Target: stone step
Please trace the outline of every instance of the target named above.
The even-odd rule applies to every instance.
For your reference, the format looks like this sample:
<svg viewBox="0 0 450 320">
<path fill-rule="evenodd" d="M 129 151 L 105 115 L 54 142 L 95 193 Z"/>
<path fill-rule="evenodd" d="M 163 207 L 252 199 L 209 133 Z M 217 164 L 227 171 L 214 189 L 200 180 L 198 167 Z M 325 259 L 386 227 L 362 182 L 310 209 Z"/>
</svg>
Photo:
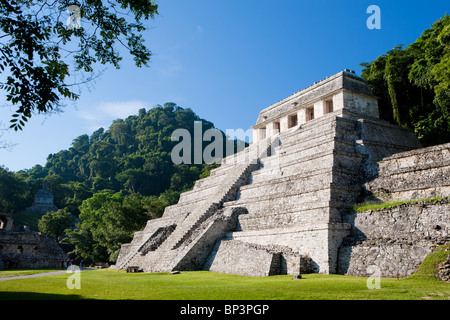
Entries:
<svg viewBox="0 0 450 320">
<path fill-rule="evenodd" d="M 312 135 L 305 138 L 301 136 L 301 132 L 297 132 L 300 137 L 292 136 L 296 139 L 289 140 L 285 139 L 281 139 L 281 145 L 282 149 L 288 150 L 293 148 L 297 150 L 319 145 L 324 141 L 332 141 L 335 136 L 335 131 L 330 129 L 328 130 L 319 132 L 315 135 Z"/>
<path fill-rule="evenodd" d="M 198 201 L 199 199 L 206 198 L 205 199 L 214 194 L 218 192 L 218 189 L 222 187 L 225 182 L 226 184 L 228 179 L 229 181 L 229 176 L 230 172 L 213 178 L 209 177 L 204 179 L 207 183 L 194 187 L 192 190 L 182 193 L 180 197 L 179 204 L 194 202 Z"/>
<path fill-rule="evenodd" d="M 288 144 L 283 144 L 277 153 L 281 157 L 287 157 L 293 159 L 298 159 L 319 153 L 329 149 L 339 150 L 343 152 L 348 152 L 355 153 L 355 141 L 340 138 L 333 135 L 329 135 L 327 136 L 323 136 L 316 140 L 312 140 L 305 143 L 296 141 L 296 143 Z"/>
<path fill-rule="evenodd" d="M 309 175 L 313 173 L 318 170 L 326 170 L 330 171 L 334 161 L 333 156 L 333 152 L 328 150 L 324 152 L 299 159 L 295 159 L 291 161 L 285 163 L 281 158 L 279 164 L 276 171 L 272 166 L 271 168 L 263 168 L 259 170 L 252 173 L 252 184 L 258 183 L 264 181 L 271 180 L 279 176 L 287 176 L 304 174 L 305 175 Z M 266 173 L 282 170 L 279 173 L 275 172 L 275 176 L 271 176 Z"/>
<path fill-rule="evenodd" d="M 122 268 L 120 269 L 125 269 L 126 267 L 127 266 L 142 266 L 143 264 L 143 256 L 142 256 L 136 252 L 130 260 L 128 261 L 127 265 Z"/>
<path fill-rule="evenodd" d="M 447 154 L 448 159 L 437 159 L 436 155 L 432 155 L 435 157 L 429 157 L 434 160 L 430 163 L 430 159 L 424 159 L 420 162 L 421 158 L 406 159 L 402 159 L 386 160 L 380 163 L 379 177 L 385 177 L 395 175 L 410 174 L 415 172 L 419 172 L 423 170 L 430 170 L 442 168 L 446 168 L 450 167 L 450 151 L 448 155 Z"/>
<path fill-rule="evenodd" d="M 235 198 L 235 194 L 237 193 L 238 186 L 242 184 L 245 176 L 248 175 L 249 165 L 238 165 L 233 172 L 230 173 L 223 186 L 217 190 L 218 192 L 208 201 L 215 201 L 207 205 L 197 209 L 187 217 L 181 226 L 175 230 L 175 231 L 172 235 L 170 245 L 168 244 L 165 246 L 170 249 L 175 249 L 179 247 L 203 221 L 209 217 L 212 213 L 220 207 L 222 203 L 230 198 Z M 229 194 L 234 192 L 234 195 Z"/>
<path fill-rule="evenodd" d="M 287 147 L 293 147 L 299 149 L 299 144 L 306 146 L 309 144 L 314 144 L 314 141 L 319 141 L 320 137 L 333 136 L 334 139 L 339 139 L 351 143 L 360 138 L 360 133 L 355 129 L 358 124 L 358 120 L 331 116 L 330 118 L 321 119 L 320 125 L 312 127 L 310 123 L 305 124 L 299 129 L 282 136 L 283 144 Z"/>
<path fill-rule="evenodd" d="M 316 154 L 320 154 L 324 152 L 332 152 L 334 148 L 335 143 L 333 139 L 329 140 L 327 139 L 315 144 L 308 146 L 300 145 L 300 149 L 298 146 L 295 148 L 282 148 L 277 155 L 279 157 L 284 161 L 282 162 L 287 162 L 295 160 L 300 160 L 306 158 L 314 157 Z"/>
<path fill-rule="evenodd" d="M 221 196 L 217 203 L 208 208 L 206 213 L 197 218 L 191 227 L 187 231 L 183 230 L 185 232 L 181 239 L 175 244 L 174 249 L 178 247 L 185 239 L 189 237 L 193 230 L 196 228 L 213 212 L 218 209 L 219 206 L 230 198 L 235 198 L 235 195 L 237 192 L 238 187 L 242 184 L 242 180 L 245 175 L 248 175 L 248 166 L 240 168 L 241 169 L 235 173 L 239 176 L 232 179 L 228 188 L 225 188 L 219 196 Z M 231 196 L 230 192 L 234 193 Z"/>
<path fill-rule="evenodd" d="M 316 183 L 319 179 L 322 186 L 325 182 L 330 184 L 337 181 L 350 185 L 355 183 L 354 176 L 359 173 L 359 169 L 345 168 L 332 168 L 326 167 L 324 168 L 318 168 L 315 170 L 305 171 L 289 176 L 271 174 L 270 168 L 263 168 L 252 174 L 267 175 L 269 179 L 261 179 L 257 181 L 253 179 L 250 184 L 240 187 L 240 196 L 245 192 L 253 192 L 256 197 L 260 197 L 260 189 L 266 188 L 277 189 L 279 184 L 293 183 L 298 184 L 295 190 L 306 190 L 298 187 L 298 186 L 310 183 Z M 330 173 L 333 171 L 334 176 L 332 177 Z M 306 185 L 306 189 L 310 187 Z"/>
<path fill-rule="evenodd" d="M 168 272 L 172 271 L 172 267 L 174 257 L 177 253 L 176 251 L 166 250 L 156 250 L 158 251 L 150 252 L 141 258 L 143 268 L 145 272 Z"/>
<path fill-rule="evenodd" d="M 240 191 L 239 198 L 240 201 L 254 200 L 258 201 L 262 198 L 270 196 L 276 197 L 280 196 L 280 197 L 309 192 L 317 190 L 321 190 L 329 187 L 332 181 L 331 175 L 324 176 L 323 173 L 328 172 L 332 172 L 328 169 L 325 169 L 318 172 L 311 172 L 307 175 L 296 175 L 296 178 L 290 177 L 282 177 L 264 181 L 259 183 L 255 183 L 242 187 Z"/>
<path fill-rule="evenodd" d="M 257 164 L 257 160 L 265 157 L 270 156 L 270 152 L 271 146 L 278 137 L 276 136 L 269 138 L 265 139 L 252 144 L 243 151 L 223 159 L 222 162 L 228 165 L 248 165 Z"/>
<path fill-rule="evenodd" d="M 153 240 L 157 236 L 158 232 L 160 233 L 164 228 L 175 225 L 173 221 L 169 222 L 160 219 L 158 220 L 150 221 L 145 228 L 146 232 L 136 232 L 130 245 L 129 253 L 125 256 L 120 258 L 116 264 L 116 268 L 121 269 L 131 265 L 141 265 L 139 264 L 133 264 L 133 262 L 136 257 L 141 255 L 142 249 L 146 246 L 148 242 Z"/>
<path fill-rule="evenodd" d="M 305 172 L 315 170 L 315 168 L 324 168 L 328 167 L 333 168 L 360 168 L 362 162 L 366 157 L 366 155 L 334 150 L 326 150 L 316 154 L 312 154 L 299 159 L 295 158 L 289 161 L 281 161 L 281 168 L 284 175 L 292 175 L 296 174 L 300 171 Z M 259 174 L 260 172 L 255 173 Z"/>
<path fill-rule="evenodd" d="M 201 215 L 197 215 L 195 216 L 195 220 L 184 224 L 177 241 L 171 246 L 171 250 L 176 249 L 188 238 L 189 238 L 193 231 L 213 213 L 220 206 L 217 204 L 212 204 L 206 211 L 206 212 Z"/>
<path fill-rule="evenodd" d="M 303 226 L 308 224 L 312 221 L 317 221 L 321 220 L 325 221 L 329 221 L 329 211 L 327 206 L 322 206 L 324 207 L 310 209 L 306 209 L 299 211 L 295 208 L 291 208 L 291 211 L 277 212 L 268 211 L 264 212 L 260 211 L 255 214 L 242 215 L 239 219 L 239 229 L 236 231 L 245 231 L 269 229 L 274 226 L 281 228 L 284 227 Z"/>
<path fill-rule="evenodd" d="M 207 189 L 211 187 L 215 187 L 221 184 L 221 182 L 227 179 L 229 173 L 235 169 L 234 165 L 223 165 L 220 167 L 212 170 L 210 176 L 207 177 L 203 179 L 196 181 L 194 188 L 190 191 L 185 192 L 188 193 L 194 193 L 200 190 Z"/>
<path fill-rule="evenodd" d="M 228 172 L 233 170 L 234 169 L 233 165 L 221 164 L 221 166 L 210 171 L 210 176 L 204 179 L 207 179 L 211 177 L 217 177 L 225 174 Z"/>
<path fill-rule="evenodd" d="M 193 202 L 197 202 L 201 200 L 204 200 L 213 195 L 219 190 L 221 186 L 220 184 L 224 181 L 216 181 L 216 184 L 212 186 L 208 186 L 199 188 L 186 192 L 185 192 L 180 195 L 179 204 L 189 203 Z"/>
<path fill-rule="evenodd" d="M 351 227 L 349 223 L 340 223 L 342 222 L 332 223 L 327 221 L 323 219 L 317 219 L 307 223 L 288 226 L 268 226 L 267 228 L 263 228 L 251 230 L 245 230 L 241 231 L 239 230 L 227 233 L 225 237 L 226 240 L 240 240 L 247 237 L 250 238 L 261 236 L 261 237 L 275 235 L 281 235 L 298 234 L 306 232 L 322 231 L 327 231 L 331 229 L 342 229 L 347 230 Z M 292 243 L 292 245 L 299 245 L 299 243 Z"/>
<path fill-rule="evenodd" d="M 245 207 L 248 211 L 249 215 L 269 212 L 278 213 L 295 210 L 300 211 L 328 206 L 330 199 L 330 187 L 319 190 L 316 190 L 299 194 L 293 194 L 282 197 L 278 194 L 272 194 L 258 200 L 256 199 L 250 199 L 240 198 L 239 200 L 230 202 L 224 204 L 224 207 Z"/>
<path fill-rule="evenodd" d="M 219 184 L 218 181 L 220 181 L 224 180 L 229 172 L 228 170 L 223 170 L 219 173 L 218 173 L 214 176 L 210 176 L 200 180 L 196 181 L 196 182 L 193 189 L 205 188 L 211 186 L 215 186 Z"/>
<path fill-rule="evenodd" d="M 126 267 L 133 258 L 135 255 L 137 251 L 137 248 L 130 248 L 130 251 L 125 256 L 121 257 L 119 255 L 119 257 L 115 266 L 116 269 L 118 270 L 122 270 L 126 268 Z"/>
</svg>

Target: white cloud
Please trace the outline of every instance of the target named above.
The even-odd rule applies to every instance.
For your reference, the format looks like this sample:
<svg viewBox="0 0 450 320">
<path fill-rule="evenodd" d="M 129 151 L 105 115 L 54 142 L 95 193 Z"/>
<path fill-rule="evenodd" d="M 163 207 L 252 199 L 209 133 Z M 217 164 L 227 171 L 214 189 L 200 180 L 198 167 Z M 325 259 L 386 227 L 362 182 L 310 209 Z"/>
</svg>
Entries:
<svg viewBox="0 0 450 320">
<path fill-rule="evenodd" d="M 132 100 L 130 101 L 102 102 L 93 108 L 89 110 L 81 110 L 77 113 L 78 117 L 87 121 L 87 127 L 92 131 L 96 130 L 100 127 L 104 127 L 106 129 L 111 125 L 113 120 L 120 119 L 124 119 L 128 117 L 128 116 L 137 115 L 139 110 L 143 108 L 149 109 L 151 105 L 143 101 L 137 100 Z"/>
<path fill-rule="evenodd" d="M 103 102 L 98 106 L 98 110 L 103 114 L 116 118 L 120 118 L 124 119 L 131 115 L 135 115 L 138 114 L 138 110 L 146 107 L 146 103 L 142 101 L 136 100 L 131 101 L 123 102 Z"/>
<path fill-rule="evenodd" d="M 156 56 L 158 57 L 153 58 L 159 62 L 155 63 L 155 67 L 154 67 L 157 72 L 159 76 L 166 78 L 170 78 L 175 76 L 179 74 L 179 73 L 183 71 L 183 67 L 182 65 L 178 60 L 171 57 L 165 56 Z"/>
</svg>

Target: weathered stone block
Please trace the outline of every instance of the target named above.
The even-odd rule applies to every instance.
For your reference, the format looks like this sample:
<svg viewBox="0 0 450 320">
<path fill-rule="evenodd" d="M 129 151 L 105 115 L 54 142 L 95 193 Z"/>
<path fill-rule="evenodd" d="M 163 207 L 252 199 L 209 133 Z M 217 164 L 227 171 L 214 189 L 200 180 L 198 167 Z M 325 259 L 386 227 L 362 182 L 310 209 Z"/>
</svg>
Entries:
<svg viewBox="0 0 450 320">
<path fill-rule="evenodd" d="M 259 277 L 275 275 L 281 273 L 282 264 L 281 257 L 281 252 L 272 251 L 262 246 L 231 240 L 220 241 L 217 248 L 209 259 L 213 262 L 208 266 L 206 266 L 210 271 L 220 273 L 228 273 L 240 275 Z M 298 268 L 300 269 L 300 260 Z"/>
<path fill-rule="evenodd" d="M 450 240 L 450 198 L 436 201 L 426 201 L 410 204 L 405 204 L 385 209 L 365 211 L 347 215 L 345 219 L 353 225 L 350 236 L 345 239 L 343 244 L 339 249 L 339 262 L 338 273 L 359 276 L 368 276 L 368 267 L 374 265 L 380 268 L 383 277 L 409 276 L 416 271 L 425 257 L 432 252 L 435 247 Z"/>
</svg>

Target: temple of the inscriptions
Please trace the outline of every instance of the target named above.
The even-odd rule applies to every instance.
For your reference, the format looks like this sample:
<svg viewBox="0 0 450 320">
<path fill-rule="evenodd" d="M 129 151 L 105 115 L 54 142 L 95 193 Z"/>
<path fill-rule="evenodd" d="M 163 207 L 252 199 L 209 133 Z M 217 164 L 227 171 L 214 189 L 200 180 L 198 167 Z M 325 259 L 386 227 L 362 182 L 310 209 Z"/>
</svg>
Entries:
<svg viewBox="0 0 450 320">
<path fill-rule="evenodd" d="M 379 119 L 378 100 L 366 82 L 352 71 L 345 70 L 318 82 L 262 110 L 253 128 L 253 143 L 243 151 L 224 158 L 220 167 L 212 171 L 210 176 L 196 182 L 193 189 L 182 194 L 177 204 L 166 208 L 162 218 L 148 221 L 145 229 L 136 232 L 131 243 L 123 245 L 115 268 L 120 269 L 134 267 L 147 272 L 167 272 L 175 270 L 209 270 L 214 272 L 256 276 L 308 273 L 337 273 L 363 275 L 369 262 L 363 259 L 370 252 L 377 252 L 371 263 L 379 262 L 384 276 L 392 276 L 392 263 L 399 259 L 407 266 L 406 275 L 429 253 L 436 241 L 418 246 L 416 241 L 406 241 L 394 238 L 400 227 L 395 222 L 387 223 L 377 241 L 367 242 L 375 230 L 359 230 L 359 217 L 350 212 L 352 207 L 368 198 L 374 199 L 379 195 L 418 197 L 450 196 L 448 144 L 439 148 L 423 149 L 412 131 Z M 422 230 L 435 240 L 449 235 L 448 205 L 440 203 L 440 210 L 430 211 L 429 216 L 446 213 L 439 227 L 431 226 L 433 219 L 424 220 Z M 431 164 L 422 167 L 421 177 L 415 168 L 425 158 Z M 381 240 L 384 235 L 390 235 L 390 239 Z M 384 220 L 382 215 L 376 221 Z M 430 179 L 422 179 L 424 174 Z"/>
</svg>

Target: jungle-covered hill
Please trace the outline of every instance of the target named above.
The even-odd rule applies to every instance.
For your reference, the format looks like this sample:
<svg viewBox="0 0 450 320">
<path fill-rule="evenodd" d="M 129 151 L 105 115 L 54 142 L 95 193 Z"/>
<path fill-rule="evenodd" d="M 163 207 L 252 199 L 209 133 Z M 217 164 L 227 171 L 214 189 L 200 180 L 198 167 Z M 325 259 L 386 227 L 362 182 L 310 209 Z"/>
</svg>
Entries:
<svg viewBox="0 0 450 320">
<path fill-rule="evenodd" d="M 384 119 L 405 127 L 413 129 L 415 133 L 424 146 L 430 146 L 450 142 L 450 16 L 445 15 L 428 29 L 413 43 L 405 47 L 400 45 L 380 56 L 372 62 L 360 64 L 364 67 L 361 76 L 367 80 L 373 91 L 379 98 L 380 116 Z"/>
<path fill-rule="evenodd" d="M 85 134 L 74 139 L 70 148 L 48 156 L 45 166 L 37 165 L 30 169 L 14 173 L 0 167 L 0 212 L 18 212 L 31 205 L 36 191 L 42 187 L 44 179 L 54 195 L 56 207 L 67 209 L 77 215 L 82 201 L 101 191 L 120 192 L 124 194 L 135 193 L 144 196 L 160 197 L 164 201 L 171 204 L 177 201 L 179 193 L 192 187 L 194 182 L 203 175 L 207 174 L 212 166 L 204 164 L 200 165 L 174 165 L 171 159 L 172 148 L 178 143 L 170 140 L 174 130 L 184 128 L 193 134 L 195 121 L 202 121 L 202 131 L 215 128 L 212 123 L 200 118 L 189 108 L 183 109 L 172 103 L 167 103 L 163 106 L 158 106 L 147 111 L 143 109 L 139 110 L 139 114 L 130 116 L 124 120 L 120 119 L 114 121 L 108 130 L 101 128 L 89 135 Z"/>
<path fill-rule="evenodd" d="M 214 128 L 213 123 L 202 119 L 189 108 L 184 109 L 172 103 L 167 103 L 162 106 L 157 106 L 149 110 L 141 109 L 138 114 L 114 121 L 108 129 L 101 128 L 89 135 L 85 134 L 74 139 L 70 148 L 48 156 L 45 166 L 36 165 L 32 169 L 14 172 L 0 166 L 0 212 L 14 212 L 15 224 L 25 224 L 61 241 L 68 243 L 75 248 L 74 257 L 88 261 L 114 262 L 122 243 L 130 242 L 134 232 L 143 228 L 148 220 L 162 215 L 166 206 L 177 203 L 180 193 L 191 189 L 196 181 L 208 175 L 211 169 L 218 166 L 217 164 L 174 164 L 171 157 L 172 150 L 180 141 L 172 141 L 172 134 L 177 129 L 185 129 L 194 137 L 195 123 L 201 121 L 202 134 L 207 130 L 215 130 L 223 137 L 223 150 L 226 149 L 227 138 L 223 132 Z M 41 216 L 22 212 L 32 205 L 36 191 L 43 187 L 44 181 L 54 196 L 54 203 L 61 210 Z M 191 152 L 194 152 L 194 144 L 199 142 L 191 139 Z M 211 142 L 202 142 L 202 149 Z"/>
</svg>

